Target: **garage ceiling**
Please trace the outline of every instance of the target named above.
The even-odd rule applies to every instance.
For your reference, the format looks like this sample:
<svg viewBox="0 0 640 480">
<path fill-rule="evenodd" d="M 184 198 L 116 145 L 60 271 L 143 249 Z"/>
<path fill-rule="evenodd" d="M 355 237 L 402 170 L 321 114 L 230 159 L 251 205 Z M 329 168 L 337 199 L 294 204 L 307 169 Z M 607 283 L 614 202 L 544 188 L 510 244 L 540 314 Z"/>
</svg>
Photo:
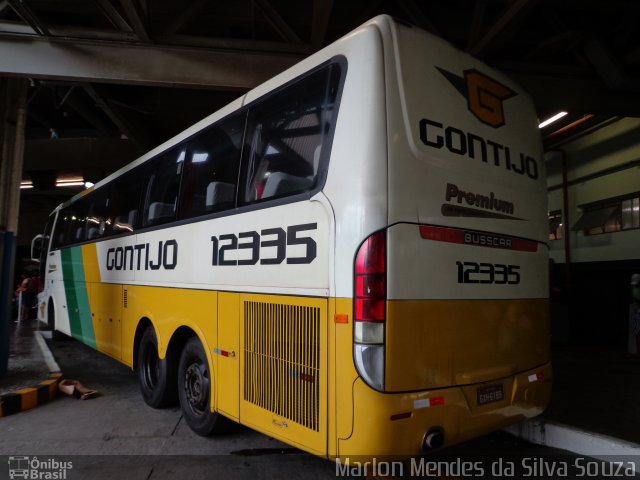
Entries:
<svg viewBox="0 0 640 480">
<path fill-rule="evenodd" d="M 437 34 L 513 77 L 533 95 L 541 119 L 563 110 L 570 114 L 542 132 L 549 147 L 624 116 L 640 116 L 640 36 L 640 3 L 636 0 L 391 0 L 239 0 L 232 1 L 193 0 L 0 0 L 0 74 L 30 78 L 25 176 L 50 179 L 60 172 L 77 173 L 95 181 L 237 97 L 242 93 L 331 42 L 377 14 L 388 13 Z M 49 140 L 52 134 L 61 140 L 54 144 Z"/>
</svg>

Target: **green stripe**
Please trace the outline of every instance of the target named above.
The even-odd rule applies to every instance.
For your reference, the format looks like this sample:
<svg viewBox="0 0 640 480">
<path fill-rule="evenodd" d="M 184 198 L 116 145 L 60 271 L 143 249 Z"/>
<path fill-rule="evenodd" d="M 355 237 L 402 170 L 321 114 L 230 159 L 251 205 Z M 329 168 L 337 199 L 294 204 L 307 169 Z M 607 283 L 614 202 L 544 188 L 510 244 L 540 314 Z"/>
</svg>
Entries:
<svg viewBox="0 0 640 480">
<path fill-rule="evenodd" d="M 71 333 L 73 337 L 84 342 L 88 345 L 96 348 L 95 334 L 92 321 L 88 295 L 83 266 L 81 247 L 73 247 L 61 250 L 63 275 Z"/>
</svg>

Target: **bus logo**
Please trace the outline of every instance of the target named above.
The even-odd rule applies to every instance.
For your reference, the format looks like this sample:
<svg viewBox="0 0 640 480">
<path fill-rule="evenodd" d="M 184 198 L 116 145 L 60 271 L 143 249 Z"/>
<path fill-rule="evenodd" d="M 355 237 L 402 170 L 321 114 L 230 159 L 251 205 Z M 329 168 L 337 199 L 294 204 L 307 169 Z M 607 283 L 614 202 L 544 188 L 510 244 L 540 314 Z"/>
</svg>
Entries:
<svg viewBox="0 0 640 480">
<path fill-rule="evenodd" d="M 10 456 L 8 460 L 9 470 L 9 475 L 10 479 L 21 478 L 29 478 L 30 467 L 29 464 L 29 457 L 25 456 Z"/>
<path fill-rule="evenodd" d="M 514 91 L 502 84 L 475 69 L 469 69 L 464 71 L 464 78 L 453 73 L 440 68 L 436 67 L 449 81 L 463 97 L 467 99 L 468 108 L 480 122 L 495 128 L 505 125 L 505 120 L 503 104 L 504 101 L 517 95 Z"/>
</svg>

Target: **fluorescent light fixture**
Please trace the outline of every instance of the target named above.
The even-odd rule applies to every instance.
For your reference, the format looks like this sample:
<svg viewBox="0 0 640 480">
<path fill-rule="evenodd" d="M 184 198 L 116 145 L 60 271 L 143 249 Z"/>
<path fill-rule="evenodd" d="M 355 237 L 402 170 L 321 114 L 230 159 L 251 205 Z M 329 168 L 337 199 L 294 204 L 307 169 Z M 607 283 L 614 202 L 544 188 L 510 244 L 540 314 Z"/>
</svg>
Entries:
<svg viewBox="0 0 640 480">
<path fill-rule="evenodd" d="M 29 189 L 34 188 L 34 186 L 31 180 L 23 180 L 20 185 L 20 189 Z"/>
<path fill-rule="evenodd" d="M 56 183 L 56 187 L 83 187 L 85 183 L 84 178 L 80 176 L 62 176 L 57 178 Z"/>
<path fill-rule="evenodd" d="M 56 183 L 56 187 L 71 187 L 84 186 L 84 181 L 57 181 Z"/>
<path fill-rule="evenodd" d="M 539 128 L 541 129 L 554 122 L 567 115 L 569 113 L 565 111 L 562 111 L 551 117 L 539 124 Z"/>
</svg>

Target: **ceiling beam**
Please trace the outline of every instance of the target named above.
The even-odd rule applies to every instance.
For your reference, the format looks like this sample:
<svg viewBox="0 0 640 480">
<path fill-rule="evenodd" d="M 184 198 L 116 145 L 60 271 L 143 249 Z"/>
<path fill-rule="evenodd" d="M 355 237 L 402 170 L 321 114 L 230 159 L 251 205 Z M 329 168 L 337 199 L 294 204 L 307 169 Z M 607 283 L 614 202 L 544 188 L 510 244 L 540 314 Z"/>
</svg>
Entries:
<svg viewBox="0 0 640 480">
<path fill-rule="evenodd" d="M 516 31 L 519 24 L 526 16 L 529 11 L 538 4 L 542 0 L 515 0 L 497 20 L 492 25 L 482 38 L 470 48 L 470 53 L 477 56 L 485 56 L 492 50 L 497 48 L 508 41 Z"/>
<path fill-rule="evenodd" d="M 276 32 L 281 36 L 283 40 L 293 43 L 302 43 L 302 41 L 287 23 L 273 7 L 268 0 L 253 0 L 254 5 L 256 5 Z"/>
<path fill-rule="evenodd" d="M 0 34 L 8 34 L 31 35 L 38 35 L 38 32 L 28 25 L 22 23 L 10 21 L 0 21 Z"/>
<path fill-rule="evenodd" d="M 99 9 L 102 13 L 117 30 L 125 32 L 132 32 L 133 30 L 129 24 L 122 16 L 120 13 L 109 0 L 94 0 Z"/>
<path fill-rule="evenodd" d="M 74 95 L 71 94 L 67 97 L 66 104 L 76 112 L 80 116 L 104 135 L 109 135 L 114 133 L 112 127 L 98 115 L 93 110 L 87 103 L 86 101 L 76 94 Z"/>
<path fill-rule="evenodd" d="M 321 48 L 324 42 L 329 21 L 330 18 L 334 0 L 313 0 L 313 13 L 311 33 L 311 46 L 313 50 L 317 50 Z"/>
<path fill-rule="evenodd" d="M 593 38 L 582 46 L 583 52 L 598 74 L 610 89 L 617 90 L 640 92 L 637 82 L 632 80 L 626 72 L 622 68 L 609 50 L 598 40 Z"/>
<path fill-rule="evenodd" d="M 209 2 L 209 0 L 194 0 L 187 8 L 181 9 L 181 12 L 164 31 L 165 34 L 174 34 L 183 29 L 191 19 L 200 13 Z"/>
<path fill-rule="evenodd" d="M 120 43 L 83 40 L 79 39 L 69 40 L 27 35 L 0 34 L 0 75 L 88 82 L 167 86 L 190 88 L 210 88 L 246 91 L 274 76 L 302 59 L 303 55 L 246 52 L 226 50 L 209 51 L 201 48 L 175 47 L 164 47 L 153 45 L 124 45 Z"/>
<path fill-rule="evenodd" d="M 311 52 L 311 47 L 307 44 L 303 44 L 287 43 L 279 41 L 254 40 L 252 39 L 204 37 L 200 36 L 179 34 L 164 34 L 153 37 L 160 45 L 187 46 L 205 48 L 220 50 L 240 50 L 246 53 L 251 52 L 265 52 L 271 54 L 281 53 L 308 56 Z"/>
<path fill-rule="evenodd" d="M 144 23 L 145 13 L 138 0 L 120 0 L 120 3 L 135 33 L 141 41 L 150 42 L 151 40 L 148 34 Z"/>
<path fill-rule="evenodd" d="M 25 1 L 19 0 L 8 0 L 10 6 L 22 20 L 34 29 L 39 34 L 49 36 L 50 32 L 45 25 L 32 10 Z"/>
<path fill-rule="evenodd" d="M 132 141 L 140 151 L 147 151 L 157 144 L 150 130 L 141 122 L 137 122 L 133 121 L 122 113 L 121 109 L 116 106 L 109 103 L 107 99 L 96 91 L 91 84 L 82 84 L 83 89 L 93 100 L 96 104 L 128 139 Z"/>
</svg>

